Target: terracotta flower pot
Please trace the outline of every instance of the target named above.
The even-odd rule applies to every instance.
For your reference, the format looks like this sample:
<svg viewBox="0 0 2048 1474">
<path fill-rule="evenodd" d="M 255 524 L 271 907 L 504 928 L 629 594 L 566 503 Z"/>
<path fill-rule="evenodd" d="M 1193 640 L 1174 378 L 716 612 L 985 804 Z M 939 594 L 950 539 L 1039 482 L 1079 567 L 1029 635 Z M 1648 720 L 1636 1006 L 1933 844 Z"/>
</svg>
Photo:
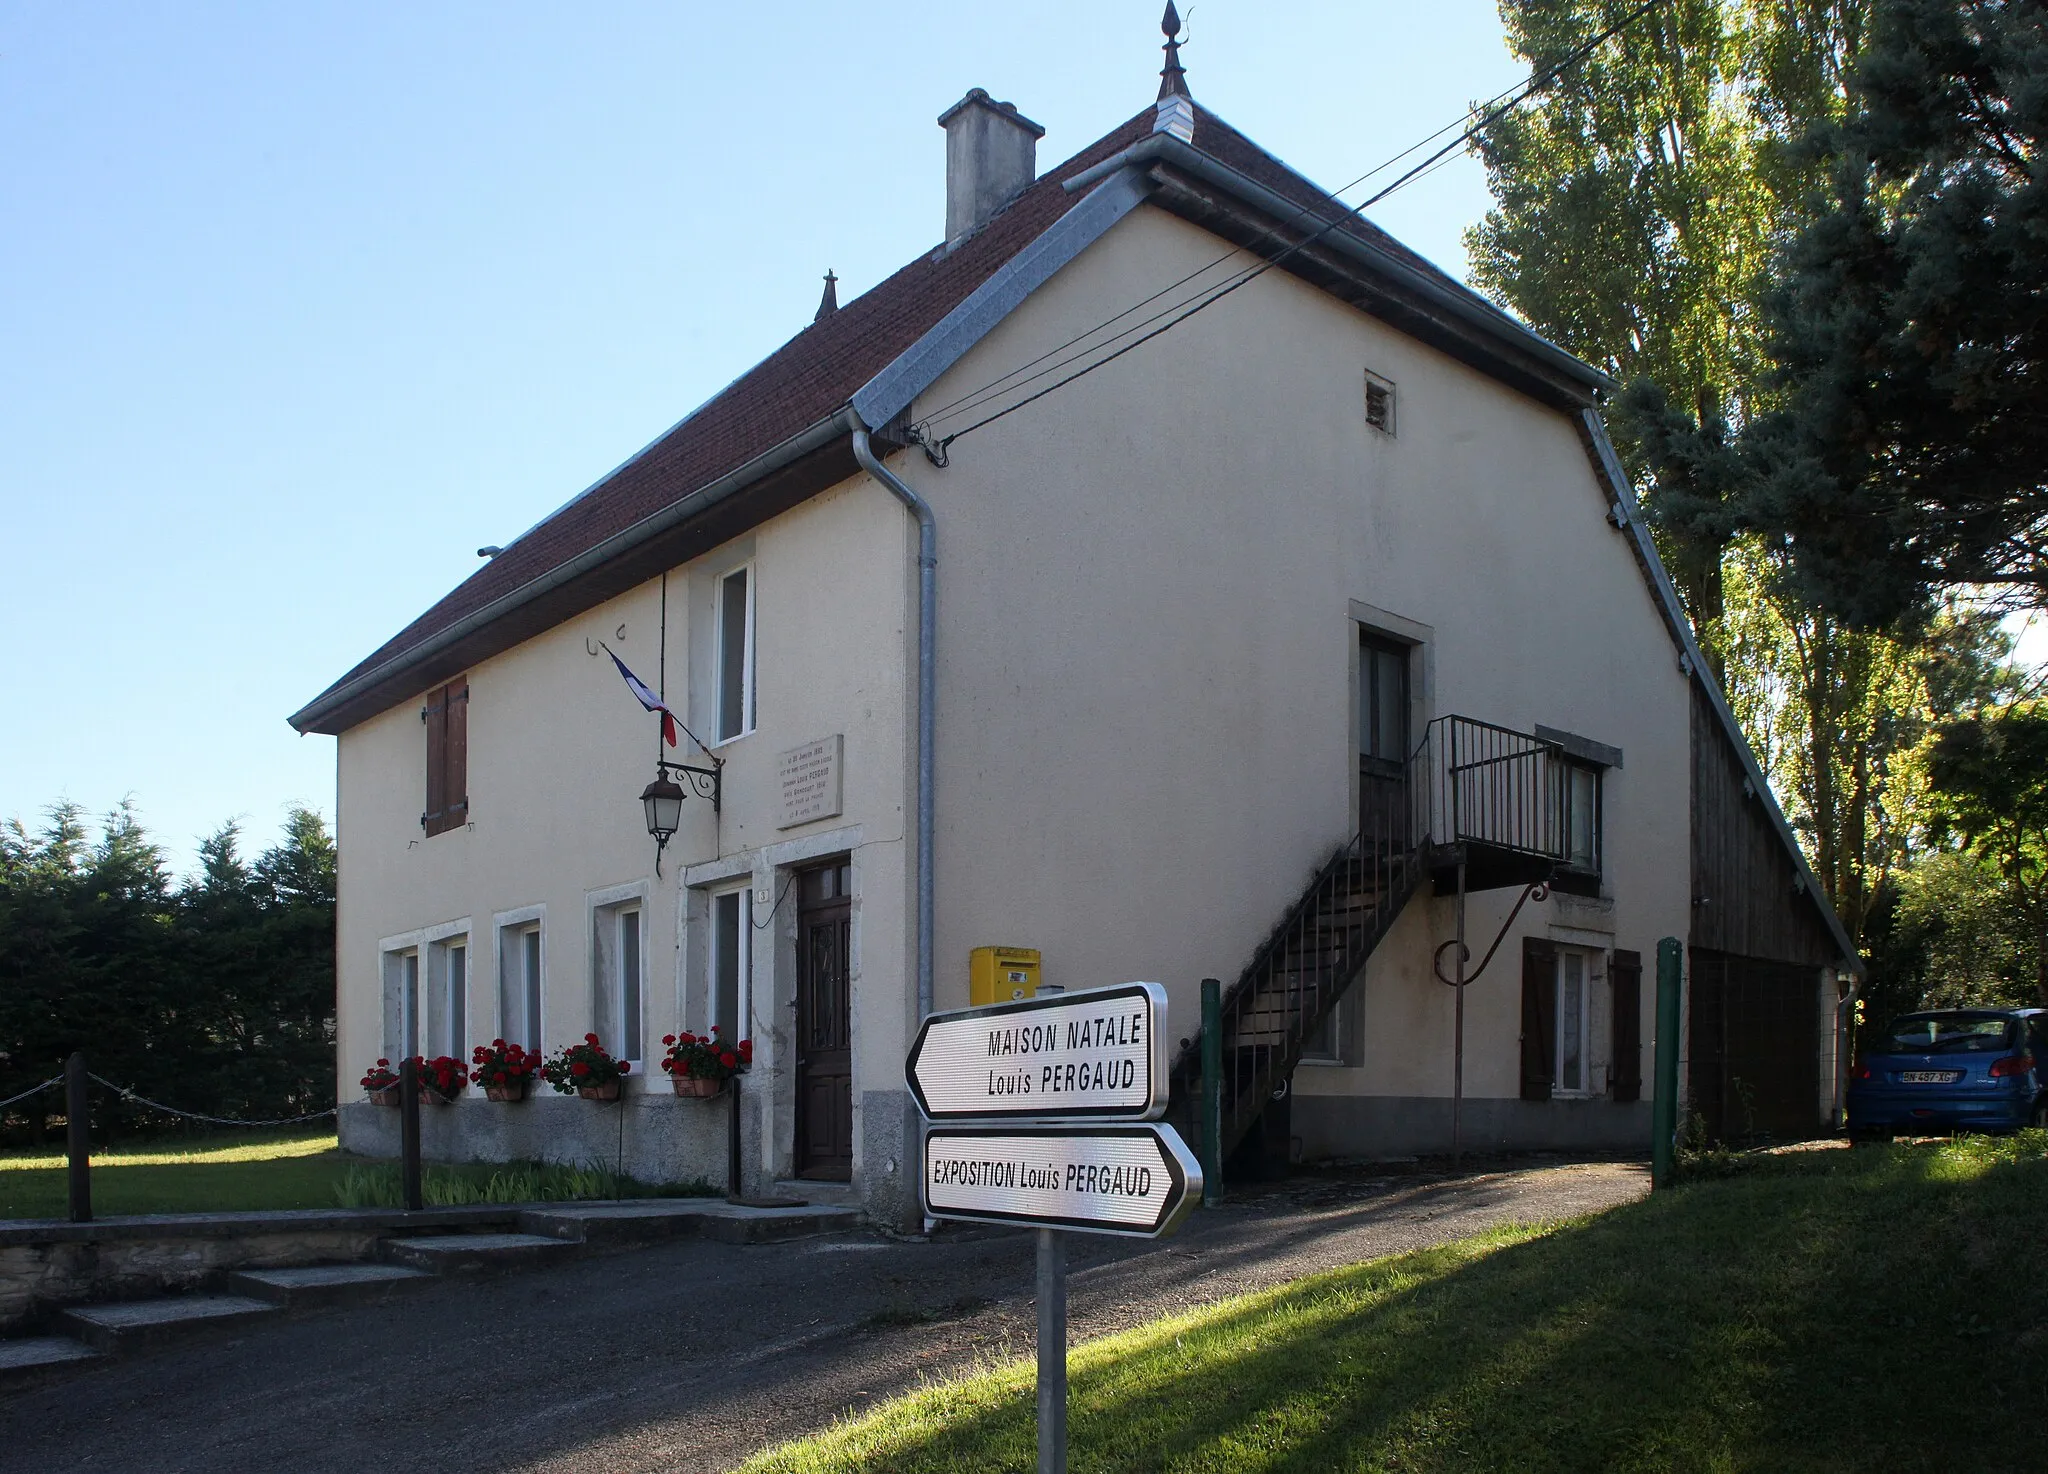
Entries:
<svg viewBox="0 0 2048 1474">
<path fill-rule="evenodd" d="M 368 1091 L 368 1098 L 373 1105 L 396 1108 L 400 1103 L 400 1091 L 398 1086 L 394 1085 Z"/>
<path fill-rule="evenodd" d="M 611 1101 L 619 1099 L 621 1092 L 621 1081 L 613 1080 L 599 1085 L 578 1087 L 577 1093 L 581 1098 L 602 1101 Z"/>
<path fill-rule="evenodd" d="M 723 1081 L 700 1077 L 679 1075 L 671 1077 L 673 1089 L 676 1096 L 688 1098 L 711 1098 L 722 1092 Z"/>
<path fill-rule="evenodd" d="M 421 1103 L 443 1106 L 454 1104 L 461 1094 L 460 1086 L 450 1093 L 445 1093 L 433 1086 L 422 1084 L 419 1091 Z"/>
<path fill-rule="evenodd" d="M 527 1099 L 530 1082 L 522 1080 L 516 1083 L 503 1085 L 486 1085 L 486 1096 L 488 1100 L 496 1102 L 519 1102 Z"/>
</svg>

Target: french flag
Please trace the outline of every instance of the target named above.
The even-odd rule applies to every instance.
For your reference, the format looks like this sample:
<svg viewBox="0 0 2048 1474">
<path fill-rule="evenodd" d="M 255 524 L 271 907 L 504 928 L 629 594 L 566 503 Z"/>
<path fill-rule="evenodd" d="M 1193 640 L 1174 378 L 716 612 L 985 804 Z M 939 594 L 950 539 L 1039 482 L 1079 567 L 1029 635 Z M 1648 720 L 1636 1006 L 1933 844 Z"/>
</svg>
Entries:
<svg viewBox="0 0 2048 1474">
<path fill-rule="evenodd" d="M 660 713 L 662 737 L 668 747 L 677 747 L 677 719 L 658 695 L 643 682 L 606 646 L 606 650 L 631 691 L 646 710 Z"/>
</svg>

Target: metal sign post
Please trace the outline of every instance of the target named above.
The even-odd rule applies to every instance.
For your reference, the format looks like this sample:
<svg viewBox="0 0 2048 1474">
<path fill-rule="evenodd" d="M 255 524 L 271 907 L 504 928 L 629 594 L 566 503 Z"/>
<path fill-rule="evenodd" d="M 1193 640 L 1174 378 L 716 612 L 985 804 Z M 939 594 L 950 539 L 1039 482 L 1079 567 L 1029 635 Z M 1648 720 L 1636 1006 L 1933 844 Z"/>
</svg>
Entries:
<svg viewBox="0 0 2048 1474">
<path fill-rule="evenodd" d="M 1065 1232 L 1080 1231 L 1131 1237 L 1158 1237 L 1173 1232 L 1203 1195 L 1203 1169 L 1173 1128 L 1156 1122 L 1167 1106 L 1166 996 L 1157 983 L 1134 983 L 926 1017 L 905 1064 L 908 1086 L 928 1122 L 922 1153 L 922 1195 L 927 1217 L 1032 1226 L 1036 1231 L 1038 1471 L 1065 1474 L 1067 1467 L 1067 1321 Z"/>
<path fill-rule="evenodd" d="M 1038 1474 L 1067 1474 L 1067 1370 L 1066 1259 L 1064 1242 L 1060 1231 L 1045 1227 L 1037 1230 L 1037 1369 Z"/>
</svg>

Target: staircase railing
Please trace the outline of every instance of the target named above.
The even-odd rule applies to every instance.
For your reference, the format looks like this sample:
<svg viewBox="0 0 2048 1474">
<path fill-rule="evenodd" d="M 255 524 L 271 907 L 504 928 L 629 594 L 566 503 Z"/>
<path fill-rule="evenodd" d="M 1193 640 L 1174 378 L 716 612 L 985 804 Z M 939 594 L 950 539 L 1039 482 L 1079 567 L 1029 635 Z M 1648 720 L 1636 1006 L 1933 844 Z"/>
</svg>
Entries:
<svg viewBox="0 0 2048 1474">
<path fill-rule="evenodd" d="M 1221 1094 L 1222 1149 L 1227 1153 L 1252 1127 L 1275 1089 L 1287 1082 L 1304 1052 L 1425 875 L 1414 826 L 1416 817 L 1404 784 L 1392 801 L 1362 803 L 1361 830 L 1329 859 L 1222 997 L 1223 1075 Z M 1186 1040 L 1173 1069 L 1174 1093 L 1185 1121 L 1200 1093 L 1199 1048 Z"/>
<path fill-rule="evenodd" d="M 1244 1138 L 1296 1066 L 1408 901 L 1452 846 L 1482 847 L 1540 860 L 1564 859 L 1568 837 L 1564 804 L 1567 767 L 1559 744 L 1499 725 L 1458 715 L 1432 720 L 1408 762 L 1361 775 L 1359 832 L 1331 856 L 1222 997 L 1221 1149 L 1226 1153 Z M 1199 1140 L 1200 1052 L 1197 1039 L 1184 1040 L 1172 1070 L 1174 1114 Z"/>
</svg>

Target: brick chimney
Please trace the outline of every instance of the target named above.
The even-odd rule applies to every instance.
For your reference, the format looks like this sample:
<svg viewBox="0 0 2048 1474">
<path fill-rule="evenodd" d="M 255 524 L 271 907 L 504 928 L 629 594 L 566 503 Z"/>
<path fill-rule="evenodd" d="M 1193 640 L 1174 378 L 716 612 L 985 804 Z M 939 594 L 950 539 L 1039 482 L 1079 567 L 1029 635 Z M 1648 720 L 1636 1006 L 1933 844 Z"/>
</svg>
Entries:
<svg viewBox="0 0 2048 1474">
<path fill-rule="evenodd" d="M 946 239 L 949 247 L 983 224 L 1036 178 L 1035 149 L 1045 129 L 1024 117 L 1011 103 L 994 101 L 984 89 L 974 88 L 936 120 L 946 131 Z"/>
</svg>

